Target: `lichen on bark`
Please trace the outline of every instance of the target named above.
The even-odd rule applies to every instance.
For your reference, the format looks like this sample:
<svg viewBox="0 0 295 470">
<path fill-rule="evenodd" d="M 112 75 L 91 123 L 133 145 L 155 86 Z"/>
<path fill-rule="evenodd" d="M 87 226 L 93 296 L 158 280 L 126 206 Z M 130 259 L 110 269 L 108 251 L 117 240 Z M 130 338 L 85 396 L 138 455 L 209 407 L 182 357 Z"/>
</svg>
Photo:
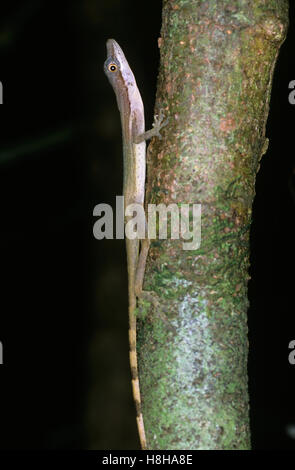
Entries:
<svg viewBox="0 0 295 470">
<path fill-rule="evenodd" d="M 181 240 L 156 240 L 151 245 L 143 289 L 149 293 L 151 301 L 141 299 L 138 310 L 138 351 L 143 413 L 149 449 L 250 449 L 247 376 L 248 341 L 247 336 L 247 290 L 249 259 L 249 234 L 252 204 L 255 193 L 255 179 L 260 159 L 266 148 L 265 130 L 274 68 L 280 46 L 285 37 L 288 21 L 288 3 L 283 0 L 228 1 L 224 0 L 165 0 L 163 4 L 163 21 L 160 44 L 161 60 L 156 102 L 166 110 L 170 124 L 162 131 L 163 141 L 152 140 L 148 154 L 148 179 L 147 202 L 168 204 L 175 203 L 197 203 L 202 205 L 202 237 L 200 249 L 193 251 L 183 251 Z"/>
</svg>

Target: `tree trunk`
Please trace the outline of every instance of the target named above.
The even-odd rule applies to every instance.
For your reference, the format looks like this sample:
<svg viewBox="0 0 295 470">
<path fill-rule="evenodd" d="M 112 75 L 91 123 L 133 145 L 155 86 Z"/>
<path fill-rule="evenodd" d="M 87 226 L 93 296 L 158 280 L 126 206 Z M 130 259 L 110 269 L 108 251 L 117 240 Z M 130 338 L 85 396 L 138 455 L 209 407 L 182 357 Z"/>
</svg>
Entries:
<svg viewBox="0 0 295 470">
<path fill-rule="evenodd" d="M 169 117 L 169 122 L 162 132 L 163 141 L 153 140 L 149 148 L 147 203 L 200 203 L 202 208 L 202 235 L 200 249 L 183 251 L 182 240 L 156 240 L 151 244 L 143 290 L 149 291 L 151 302 L 143 296 L 138 308 L 138 350 L 144 422 L 149 449 L 250 449 L 247 374 L 248 341 L 247 336 L 247 289 L 249 261 L 249 234 L 252 204 L 255 193 L 255 179 L 261 157 L 268 147 L 265 133 L 274 67 L 280 46 L 285 38 L 288 21 L 288 3 L 284 0 L 221 1 L 217 0 L 164 0 L 162 35 L 160 42 L 161 56 L 157 101 Z"/>
</svg>

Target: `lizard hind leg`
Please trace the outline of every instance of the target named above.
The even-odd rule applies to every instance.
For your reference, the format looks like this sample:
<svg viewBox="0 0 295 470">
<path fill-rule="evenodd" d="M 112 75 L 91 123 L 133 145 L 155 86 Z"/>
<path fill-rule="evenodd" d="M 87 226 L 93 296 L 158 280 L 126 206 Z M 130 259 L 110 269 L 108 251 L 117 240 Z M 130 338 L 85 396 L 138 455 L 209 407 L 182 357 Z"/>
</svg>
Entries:
<svg viewBox="0 0 295 470">
<path fill-rule="evenodd" d="M 137 268 L 135 278 L 135 293 L 136 297 L 140 297 L 142 290 L 144 276 L 147 257 L 149 249 L 150 243 L 149 239 L 147 238 L 146 238 L 142 240 L 141 245 L 141 249 L 139 255 Z"/>
</svg>

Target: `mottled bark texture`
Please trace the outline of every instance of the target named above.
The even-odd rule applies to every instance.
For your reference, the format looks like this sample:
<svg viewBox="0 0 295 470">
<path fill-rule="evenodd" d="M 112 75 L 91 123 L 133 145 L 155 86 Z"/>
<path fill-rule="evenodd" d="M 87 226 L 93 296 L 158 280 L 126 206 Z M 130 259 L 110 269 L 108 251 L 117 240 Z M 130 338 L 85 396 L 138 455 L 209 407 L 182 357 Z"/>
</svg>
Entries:
<svg viewBox="0 0 295 470">
<path fill-rule="evenodd" d="M 267 147 L 265 133 L 274 67 L 280 46 L 285 38 L 288 21 L 288 3 L 283 0 L 165 0 L 163 6 L 163 23 L 160 42 L 161 58 L 157 100 L 158 106 L 164 107 L 169 123 L 163 131 L 163 141 L 153 140 L 149 149 L 147 201 L 155 203 L 202 203 L 202 238 L 200 250 L 184 252 L 181 240 L 156 240 L 151 245 L 144 286 L 151 296 L 142 298 L 138 311 L 138 347 L 143 413 L 149 449 L 250 449 L 247 377 L 248 342 L 247 337 L 247 289 L 249 261 L 249 234 L 252 204 L 255 192 L 255 179 L 261 157 Z"/>
</svg>

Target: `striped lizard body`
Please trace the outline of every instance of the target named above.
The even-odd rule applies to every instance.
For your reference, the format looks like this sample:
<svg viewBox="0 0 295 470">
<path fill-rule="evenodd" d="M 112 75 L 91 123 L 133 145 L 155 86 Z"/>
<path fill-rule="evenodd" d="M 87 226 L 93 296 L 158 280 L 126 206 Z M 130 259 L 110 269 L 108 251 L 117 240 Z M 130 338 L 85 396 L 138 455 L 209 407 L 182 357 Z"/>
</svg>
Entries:
<svg viewBox="0 0 295 470">
<path fill-rule="evenodd" d="M 121 119 L 123 146 L 123 187 L 125 218 L 125 225 L 131 217 L 126 215 L 126 210 L 130 205 L 135 203 L 141 205 L 143 215 L 146 171 L 146 145 L 145 141 L 153 136 L 161 137 L 159 132 L 162 127 L 166 125 L 167 121 L 163 122 L 163 116 L 156 120 L 152 129 L 145 133 L 144 109 L 142 99 L 133 74 L 122 50 L 115 40 L 109 39 L 107 43 L 107 58 L 104 64 L 104 70 L 114 90 L 116 97 Z M 137 415 L 137 424 L 142 450 L 147 448 L 145 432 L 141 407 L 141 398 L 138 372 L 136 342 L 136 317 L 135 313 L 137 301 L 141 291 L 149 243 L 147 238 L 142 241 L 140 254 L 139 249 L 140 242 L 138 238 L 131 239 L 126 236 L 127 265 L 128 271 L 129 311 L 129 329 L 130 361 L 132 377 L 132 386 Z"/>
</svg>

